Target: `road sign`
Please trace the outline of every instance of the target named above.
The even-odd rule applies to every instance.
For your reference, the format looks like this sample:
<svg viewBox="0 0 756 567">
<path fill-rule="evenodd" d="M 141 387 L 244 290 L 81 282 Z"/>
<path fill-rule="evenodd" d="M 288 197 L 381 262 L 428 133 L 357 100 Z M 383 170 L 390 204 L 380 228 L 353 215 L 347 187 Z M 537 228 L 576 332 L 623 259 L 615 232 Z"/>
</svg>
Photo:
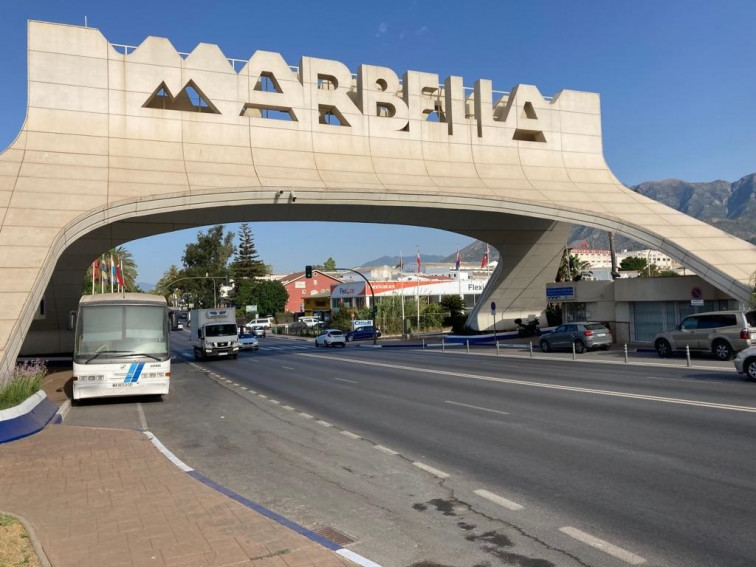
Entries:
<svg viewBox="0 0 756 567">
<path fill-rule="evenodd" d="M 691 298 L 694 300 L 699 300 L 703 299 L 703 293 L 700 287 L 693 287 L 691 290 Z"/>
<path fill-rule="evenodd" d="M 695 307 L 697 306 L 699 307 L 704 305 L 704 300 L 702 299 L 691 299 L 690 304 Z"/>
<path fill-rule="evenodd" d="M 493 314 L 496 310 L 496 305 L 495 301 L 491 301 L 490 308 Z"/>
</svg>

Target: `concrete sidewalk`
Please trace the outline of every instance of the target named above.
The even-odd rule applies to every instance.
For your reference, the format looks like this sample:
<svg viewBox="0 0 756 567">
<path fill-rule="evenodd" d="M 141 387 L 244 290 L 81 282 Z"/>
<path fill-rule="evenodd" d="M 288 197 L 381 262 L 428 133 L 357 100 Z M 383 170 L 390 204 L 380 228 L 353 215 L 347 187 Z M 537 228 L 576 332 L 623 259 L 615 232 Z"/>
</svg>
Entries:
<svg viewBox="0 0 756 567">
<path fill-rule="evenodd" d="M 329 548 L 297 531 L 298 526 L 287 527 L 226 494 L 207 485 L 178 467 L 162 454 L 145 434 L 140 431 L 48 425 L 42 432 L 0 446 L 0 510 L 22 517 L 28 524 L 44 565 L 46 560 L 54 567 L 79 566 L 108 567 L 127 566 L 235 566 L 318 567 L 374 564 L 334 544 Z M 44 388 L 53 402 L 63 403 L 67 398 L 63 387 L 70 373 L 62 372 L 47 379 Z"/>
</svg>

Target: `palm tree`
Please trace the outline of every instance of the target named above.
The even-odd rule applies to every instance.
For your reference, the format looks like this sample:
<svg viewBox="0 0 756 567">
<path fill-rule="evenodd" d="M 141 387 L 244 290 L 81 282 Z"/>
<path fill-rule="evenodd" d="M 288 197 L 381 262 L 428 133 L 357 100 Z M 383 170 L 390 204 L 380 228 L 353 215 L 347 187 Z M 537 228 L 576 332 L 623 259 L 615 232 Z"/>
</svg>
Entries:
<svg viewBox="0 0 756 567">
<path fill-rule="evenodd" d="M 555 281 L 560 282 L 577 281 L 584 272 L 588 272 L 590 267 L 590 263 L 584 260 L 580 260 L 578 256 L 569 253 L 570 249 L 565 249 L 565 253 L 563 255 L 560 263 Z"/>
</svg>

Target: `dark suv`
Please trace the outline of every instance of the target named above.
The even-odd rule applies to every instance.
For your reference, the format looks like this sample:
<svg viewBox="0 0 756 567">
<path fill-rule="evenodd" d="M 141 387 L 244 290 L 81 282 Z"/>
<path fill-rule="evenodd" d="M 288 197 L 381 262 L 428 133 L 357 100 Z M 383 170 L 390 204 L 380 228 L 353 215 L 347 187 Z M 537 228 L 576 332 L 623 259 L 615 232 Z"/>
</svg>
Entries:
<svg viewBox="0 0 756 567">
<path fill-rule="evenodd" d="M 675 329 L 659 333 L 654 340 L 654 345 L 660 357 L 669 357 L 675 351 L 685 351 L 686 347 L 692 352 L 710 352 L 719 360 L 728 361 L 738 352 L 752 345 L 756 345 L 756 311 L 747 311 L 733 310 L 693 314 L 685 317 Z"/>
<path fill-rule="evenodd" d="M 362 340 L 373 339 L 374 326 L 362 326 L 362 327 L 358 327 L 352 331 L 346 333 L 346 340 L 349 341 Z M 375 329 L 376 337 L 381 337 L 381 332 L 379 329 Z"/>
</svg>

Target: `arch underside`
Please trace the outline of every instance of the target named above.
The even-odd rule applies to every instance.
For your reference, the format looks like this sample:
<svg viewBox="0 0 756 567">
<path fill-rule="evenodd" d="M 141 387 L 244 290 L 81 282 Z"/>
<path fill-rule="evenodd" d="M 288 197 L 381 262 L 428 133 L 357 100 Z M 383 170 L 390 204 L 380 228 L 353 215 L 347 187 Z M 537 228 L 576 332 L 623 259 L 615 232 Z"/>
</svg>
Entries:
<svg viewBox="0 0 756 567">
<path fill-rule="evenodd" d="M 44 294 L 47 317 L 32 322 L 21 351 L 21 355 L 71 352 L 73 335 L 66 328 L 68 312 L 76 309 L 81 293 L 83 276 L 92 261 L 104 251 L 136 239 L 197 227 L 236 222 L 306 221 L 374 223 L 416 226 L 446 230 L 486 242 L 499 251 L 500 260 L 467 323 L 472 330 L 486 331 L 494 324 L 487 307 L 490 301 L 496 301 L 498 329 L 511 324 L 514 319 L 541 315 L 545 307 L 545 284 L 553 281 L 571 228 L 575 224 L 585 224 L 637 238 L 638 231 L 625 230 L 616 220 L 602 219 L 573 210 L 535 204 L 479 198 L 473 207 L 467 199 L 464 204 L 447 196 L 443 201 L 406 193 L 388 201 L 385 194 L 355 193 L 324 194 L 321 190 L 296 189 L 297 201 L 290 200 L 290 189 L 266 188 L 247 192 L 212 193 L 216 198 L 208 199 L 209 194 L 178 194 L 118 203 L 78 218 L 65 231 L 67 243 L 53 269 Z M 665 246 L 654 235 L 644 234 L 640 241 L 664 250 Z M 689 255 L 677 254 L 675 259 L 692 269 L 702 266 L 701 262 L 692 262 Z M 677 250 L 667 246 L 667 252 L 674 257 Z"/>
</svg>

